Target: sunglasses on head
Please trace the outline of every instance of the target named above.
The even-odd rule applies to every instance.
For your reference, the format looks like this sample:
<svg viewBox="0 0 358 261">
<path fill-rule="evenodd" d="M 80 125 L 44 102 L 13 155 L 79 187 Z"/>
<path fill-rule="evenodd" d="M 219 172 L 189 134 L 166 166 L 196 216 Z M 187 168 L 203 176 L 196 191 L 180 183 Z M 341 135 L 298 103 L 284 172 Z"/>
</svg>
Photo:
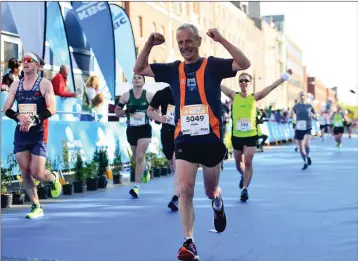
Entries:
<svg viewBox="0 0 358 261">
<path fill-rule="evenodd" d="M 251 81 L 247 79 L 246 79 L 241 79 L 240 78 L 239 83 L 245 83 L 243 82 L 247 83 Z"/>
<path fill-rule="evenodd" d="M 36 63 L 38 62 L 34 59 L 30 57 L 24 57 L 22 61 L 23 61 L 23 63 L 27 62 L 28 63 Z"/>
</svg>

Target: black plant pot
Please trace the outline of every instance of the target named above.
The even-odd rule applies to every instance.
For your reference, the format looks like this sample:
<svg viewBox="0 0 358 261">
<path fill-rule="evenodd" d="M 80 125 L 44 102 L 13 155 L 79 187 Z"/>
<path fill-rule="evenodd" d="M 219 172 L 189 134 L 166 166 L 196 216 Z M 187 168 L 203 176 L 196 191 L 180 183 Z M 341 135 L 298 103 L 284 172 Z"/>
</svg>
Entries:
<svg viewBox="0 0 358 261">
<path fill-rule="evenodd" d="M 167 169 L 168 171 L 167 167 L 162 167 L 161 170 L 161 176 L 166 176 L 167 174 Z"/>
<path fill-rule="evenodd" d="M 10 194 L 2 194 L 1 197 L 1 208 L 10 208 L 12 204 L 12 196 L 14 195 Z"/>
<path fill-rule="evenodd" d="M 120 174 L 114 174 L 113 177 L 113 184 L 122 184 L 122 175 Z"/>
<path fill-rule="evenodd" d="M 73 184 L 73 189 L 74 187 L 73 192 L 76 193 L 84 193 L 84 182 L 82 181 L 74 181 Z"/>
<path fill-rule="evenodd" d="M 39 187 L 37 188 L 38 198 L 41 199 L 47 199 L 50 192 L 50 190 L 48 186 L 43 186 L 45 187 Z"/>
<path fill-rule="evenodd" d="M 86 183 L 88 192 L 89 191 L 96 191 L 98 188 L 98 177 L 93 177 L 95 178 L 87 178 Z"/>
<path fill-rule="evenodd" d="M 106 175 L 103 175 L 99 177 L 98 182 L 98 188 L 103 189 L 101 188 L 106 188 L 108 183 L 108 180 Z"/>
<path fill-rule="evenodd" d="M 23 205 L 25 201 L 25 193 L 21 192 L 23 193 L 13 192 L 12 195 L 12 200 L 13 198 L 12 204 L 17 205 Z"/>
<path fill-rule="evenodd" d="M 62 184 L 63 194 L 64 195 L 72 195 L 73 193 L 73 184 L 64 184 L 63 186 Z"/>
<path fill-rule="evenodd" d="M 157 178 L 161 176 L 161 170 L 162 172 L 161 168 L 153 168 L 153 175 L 156 179 Z"/>
</svg>

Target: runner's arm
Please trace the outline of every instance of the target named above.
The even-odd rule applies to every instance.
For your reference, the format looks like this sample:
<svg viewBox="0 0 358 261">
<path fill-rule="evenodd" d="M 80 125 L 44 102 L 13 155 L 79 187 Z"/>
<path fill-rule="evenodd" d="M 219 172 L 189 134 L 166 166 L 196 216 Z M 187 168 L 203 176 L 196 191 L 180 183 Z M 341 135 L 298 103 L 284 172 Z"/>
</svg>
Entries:
<svg viewBox="0 0 358 261">
<path fill-rule="evenodd" d="M 139 75 L 146 76 L 154 77 L 155 76 L 148 62 L 149 56 L 151 51 L 153 47 L 153 45 L 146 43 L 143 49 L 138 56 L 133 70 L 134 72 L 135 73 Z"/>
<path fill-rule="evenodd" d="M 146 92 L 146 98 L 149 104 L 150 104 L 153 98 L 154 94 L 150 92 Z"/>
<path fill-rule="evenodd" d="M 236 94 L 236 92 L 234 90 L 230 89 L 224 85 L 220 85 L 221 89 L 222 92 L 232 100 L 233 100 Z"/>
<path fill-rule="evenodd" d="M 149 118 L 158 122 L 162 122 L 162 116 L 158 114 L 159 109 L 160 108 L 156 109 L 150 105 L 149 105 L 147 110 L 147 114 Z"/>
<path fill-rule="evenodd" d="M 18 81 L 14 81 L 10 86 L 9 92 L 4 105 L 3 111 L 6 113 L 7 110 L 12 108 L 13 105 L 15 100 L 16 91 L 19 83 Z"/>
<path fill-rule="evenodd" d="M 52 114 L 49 116 L 56 114 L 56 99 L 55 97 L 52 83 L 46 79 L 43 79 L 40 84 L 40 88 L 43 87 L 43 94 L 46 102 L 47 108 L 47 110 Z"/>
<path fill-rule="evenodd" d="M 280 85 L 287 80 L 288 80 L 290 74 L 291 76 L 292 72 L 293 71 L 289 70 L 281 76 L 280 79 L 279 79 L 274 82 L 269 86 L 265 88 L 261 91 L 255 93 L 254 96 L 256 101 L 260 100 L 264 98 L 271 92 Z"/>
<path fill-rule="evenodd" d="M 121 117 L 126 114 L 125 113 L 124 107 L 127 103 L 129 98 L 129 92 L 125 92 L 120 98 L 120 99 L 116 107 L 115 112 L 115 113 L 117 117 Z"/>
<path fill-rule="evenodd" d="M 163 116 L 159 114 L 159 108 L 161 105 L 161 101 L 164 99 L 163 94 L 163 90 L 158 90 L 152 98 L 150 102 L 150 104 L 147 110 L 147 114 L 149 118 L 158 122 L 163 122 L 162 119 Z"/>
<path fill-rule="evenodd" d="M 251 64 L 249 60 L 242 51 L 228 41 L 224 38 L 223 38 L 221 42 L 221 43 L 223 46 L 230 54 L 232 56 L 234 60 L 232 64 L 232 70 L 235 72 L 248 69 L 251 65 Z"/>
</svg>

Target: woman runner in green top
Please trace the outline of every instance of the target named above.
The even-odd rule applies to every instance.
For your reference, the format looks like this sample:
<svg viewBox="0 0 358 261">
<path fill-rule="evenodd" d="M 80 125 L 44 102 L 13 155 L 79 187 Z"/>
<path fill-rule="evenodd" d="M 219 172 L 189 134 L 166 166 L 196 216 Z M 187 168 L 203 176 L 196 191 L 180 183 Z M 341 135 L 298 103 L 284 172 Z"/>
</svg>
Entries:
<svg viewBox="0 0 358 261">
<path fill-rule="evenodd" d="M 344 114 L 339 105 L 337 105 L 337 111 L 332 114 L 333 132 L 334 138 L 336 142 L 336 146 L 340 149 L 342 145 L 342 136 L 344 132 L 344 122 L 347 120 Z"/>
<path fill-rule="evenodd" d="M 250 93 L 250 89 L 252 80 L 252 76 L 247 73 L 242 73 L 239 78 L 240 93 L 232 90 L 221 84 L 221 91 L 232 100 L 232 143 L 234 151 L 234 155 L 237 169 L 241 175 L 240 188 L 242 189 L 241 194 L 241 201 L 246 202 L 248 199 L 248 188 L 253 174 L 252 167 L 252 161 L 255 153 L 257 137 L 256 114 L 256 101 L 263 99 L 272 91 L 281 84 L 288 79 L 292 72 L 290 69 L 286 73 L 282 74 L 281 78 L 277 80 L 269 86 L 258 92 L 254 93 Z"/>
<path fill-rule="evenodd" d="M 126 131 L 128 143 L 129 143 L 136 163 L 135 174 L 135 184 L 129 193 L 131 194 L 133 198 L 138 198 L 139 194 L 139 185 L 141 182 L 142 175 L 145 169 L 145 154 L 151 140 L 152 134 L 152 130 L 149 119 L 147 115 L 147 111 L 149 104 L 153 98 L 153 94 L 143 89 L 145 81 L 144 76 L 138 75 L 135 74 L 133 78 L 133 88 L 122 95 L 117 106 L 116 111 L 117 118 L 126 115 L 127 119 L 127 129 Z M 127 109 L 123 110 L 126 104 Z"/>
</svg>

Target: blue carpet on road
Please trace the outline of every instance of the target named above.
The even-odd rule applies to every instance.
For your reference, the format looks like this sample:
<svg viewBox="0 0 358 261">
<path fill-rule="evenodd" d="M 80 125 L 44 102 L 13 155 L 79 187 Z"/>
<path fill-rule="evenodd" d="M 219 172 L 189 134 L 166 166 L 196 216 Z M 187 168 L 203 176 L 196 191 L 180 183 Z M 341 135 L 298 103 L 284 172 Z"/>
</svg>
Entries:
<svg viewBox="0 0 358 261">
<path fill-rule="evenodd" d="M 198 174 L 194 202 L 196 211 L 195 240 L 201 261 L 351 261 L 358 260 L 358 165 L 358 138 L 350 139 L 345 137 L 343 146 L 339 153 L 332 139 L 323 142 L 316 138 L 312 142 L 311 153 L 313 164 L 305 171 L 301 171 L 303 164 L 299 153 L 295 153 L 293 144 L 283 146 L 267 148 L 264 153 L 257 153 L 254 160 L 254 176 L 249 190 L 250 200 L 245 204 L 239 202 L 239 176 L 232 161 L 225 162 L 225 169 L 221 176 L 221 184 L 228 220 L 227 230 L 221 234 L 209 232 L 213 227 L 212 221 L 213 215 L 210 202 L 205 196 L 202 175 Z M 44 205 L 45 216 L 37 220 L 24 219 L 27 209 L 12 211 L 2 215 L 2 260 L 7 261 L 25 260 L 87 261 L 167 261 L 176 260 L 176 253 L 183 241 L 183 235 L 180 223 L 179 213 L 170 213 L 166 206 L 172 195 L 172 177 L 165 177 L 141 186 L 140 198 L 136 200 L 129 199 L 128 187 L 106 189 L 96 194 L 87 194 L 57 203 Z"/>
</svg>

